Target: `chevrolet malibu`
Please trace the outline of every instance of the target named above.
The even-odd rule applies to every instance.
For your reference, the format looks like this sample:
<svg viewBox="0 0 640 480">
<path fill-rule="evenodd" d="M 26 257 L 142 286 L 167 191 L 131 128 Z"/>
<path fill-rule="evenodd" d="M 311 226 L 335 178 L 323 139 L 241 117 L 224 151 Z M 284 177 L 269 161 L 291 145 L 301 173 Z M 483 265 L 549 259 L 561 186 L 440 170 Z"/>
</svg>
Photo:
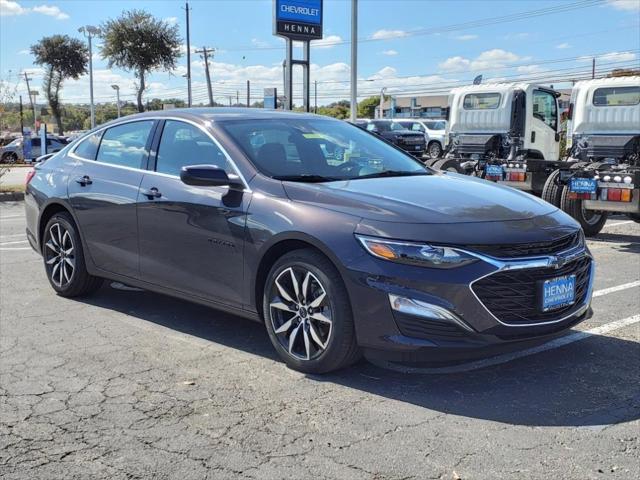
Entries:
<svg viewBox="0 0 640 480">
<path fill-rule="evenodd" d="M 107 279 L 196 302 L 262 322 L 277 352 L 290 367 L 304 372 L 323 373 L 351 364 L 363 354 L 395 361 L 409 361 L 489 351 L 496 346 L 540 338 L 559 333 L 589 317 L 594 265 L 578 224 L 553 206 L 527 194 L 478 179 L 430 169 L 401 150 L 348 123 L 314 115 L 238 109 L 190 109 L 146 113 L 120 119 L 88 133 L 34 169 L 28 180 L 25 198 L 28 240 L 43 257 L 45 271 L 52 288 L 63 297 L 89 295 Z"/>
</svg>

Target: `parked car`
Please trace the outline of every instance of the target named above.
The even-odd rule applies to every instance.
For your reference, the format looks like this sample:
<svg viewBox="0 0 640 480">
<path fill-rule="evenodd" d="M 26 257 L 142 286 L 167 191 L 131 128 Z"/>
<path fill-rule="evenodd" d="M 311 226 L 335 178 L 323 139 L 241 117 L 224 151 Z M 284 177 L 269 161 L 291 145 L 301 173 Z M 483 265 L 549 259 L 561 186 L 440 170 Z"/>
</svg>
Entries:
<svg viewBox="0 0 640 480">
<path fill-rule="evenodd" d="M 556 207 L 523 192 L 471 177 L 434 170 L 386 142 L 343 121 L 313 115 L 255 109 L 211 109 L 207 108 L 149 112 L 123 118 L 99 127 L 42 163 L 36 164 L 25 193 L 27 236 L 32 247 L 43 256 L 44 269 L 53 289 L 65 298 L 87 295 L 100 287 L 103 278 L 204 304 L 264 323 L 276 351 L 289 366 L 304 372 L 322 373 L 341 368 L 365 355 L 403 360 L 480 351 L 493 347 L 557 334 L 590 317 L 594 264 L 579 225 Z"/>
<path fill-rule="evenodd" d="M 409 130 L 399 123 L 395 121 L 386 119 L 378 119 L 374 120 L 358 120 L 361 124 L 366 121 L 365 129 L 376 134 L 395 145 L 417 157 L 422 157 L 425 151 L 426 145 L 424 137 L 420 132 L 414 132 Z"/>
<path fill-rule="evenodd" d="M 4 147 L 0 148 L 0 162 L 8 164 L 15 163 L 21 161 L 27 161 L 35 159 L 41 155 L 41 141 L 40 137 L 31 137 L 31 154 L 29 158 L 25 158 L 23 145 L 24 141 L 23 137 L 19 137 Z M 54 153 L 60 151 L 69 143 L 65 138 L 56 136 L 47 136 L 47 153 Z"/>
<path fill-rule="evenodd" d="M 436 159 L 441 157 L 444 150 L 446 125 L 446 120 L 407 119 L 398 119 L 397 122 L 407 129 L 413 131 L 417 131 L 424 134 L 427 146 L 426 149 L 427 153 L 431 159 Z"/>
</svg>

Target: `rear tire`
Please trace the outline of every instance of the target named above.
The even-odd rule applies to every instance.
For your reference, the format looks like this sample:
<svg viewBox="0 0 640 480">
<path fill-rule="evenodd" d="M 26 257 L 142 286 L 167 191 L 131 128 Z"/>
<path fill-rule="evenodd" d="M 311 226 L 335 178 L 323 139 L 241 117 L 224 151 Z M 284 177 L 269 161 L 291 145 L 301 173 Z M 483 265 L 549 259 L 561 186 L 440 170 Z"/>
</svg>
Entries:
<svg viewBox="0 0 640 480">
<path fill-rule="evenodd" d="M 18 162 L 18 157 L 16 153 L 14 152 L 8 152 L 4 154 L 3 154 L 1 159 L 1 163 L 8 164 L 14 164 Z"/>
<path fill-rule="evenodd" d="M 583 200 L 577 199 L 568 199 L 569 188 L 564 188 L 562 193 L 561 206 L 562 210 L 569 214 L 577 221 L 578 221 L 583 229 L 586 236 L 595 236 L 601 231 L 605 224 L 608 216 L 608 212 L 600 212 L 585 210 L 583 206 Z"/>
<path fill-rule="evenodd" d="M 628 213 L 627 216 L 631 219 L 637 223 L 640 223 L 640 214 L 634 213 Z"/>
<path fill-rule="evenodd" d="M 551 204 L 557 207 L 560 207 L 562 202 L 562 194 L 565 187 L 556 183 L 556 181 L 560 173 L 560 170 L 555 170 L 550 174 L 545 183 L 542 192 L 541 198 Z"/>
<path fill-rule="evenodd" d="M 427 151 L 430 158 L 437 159 L 441 157 L 443 150 L 440 144 L 436 141 L 431 141 L 428 145 Z"/>
<path fill-rule="evenodd" d="M 459 165 L 458 161 L 451 159 L 441 159 L 434 163 L 432 167 L 439 170 L 452 172 L 459 173 L 464 173 Z"/>
<path fill-rule="evenodd" d="M 268 275 L 263 292 L 263 315 L 268 334 L 278 354 L 290 368 L 306 373 L 319 374 L 341 369 L 357 361 L 361 354 L 357 344 L 351 305 L 343 280 L 334 265 L 323 254 L 311 249 L 301 249 L 285 254 L 274 265 Z"/>
<path fill-rule="evenodd" d="M 45 268 L 49 282 L 55 291 L 63 297 L 74 297 L 87 295 L 97 290 L 102 285 L 103 279 L 89 274 L 86 268 L 82 244 L 77 228 L 70 214 L 66 212 L 55 213 L 50 219 L 45 227 L 42 244 L 42 252 Z"/>
</svg>

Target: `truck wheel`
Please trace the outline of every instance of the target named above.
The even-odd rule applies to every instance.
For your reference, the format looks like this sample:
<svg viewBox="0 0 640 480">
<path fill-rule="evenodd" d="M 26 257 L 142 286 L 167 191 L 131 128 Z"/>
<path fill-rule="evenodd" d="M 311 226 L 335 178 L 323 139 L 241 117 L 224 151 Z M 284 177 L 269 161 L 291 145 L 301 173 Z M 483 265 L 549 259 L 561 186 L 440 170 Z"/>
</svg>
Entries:
<svg viewBox="0 0 640 480">
<path fill-rule="evenodd" d="M 429 157 L 433 159 L 438 158 L 442 155 L 442 150 L 443 152 L 441 145 L 437 141 L 433 141 L 428 144 L 428 149 L 427 149 Z"/>
<path fill-rule="evenodd" d="M 608 212 L 594 211 L 586 210 L 583 205 L 583 200 L 577 199 L 568 199 L 569 188 L 564 188 L 562 193 L 561 204 L 561 209 L 578 221 L 583 229 L 586 236 L 595 236 L 601 231 L 605 224 L 608 216 Z"/>
<path fill-rule="evenodd" d="M 459 173 L 464 173 L 461 168 L 459 164 L 456 160 L 450 159 L 441 159 L 434 163 L 432 167 L 439 170 L 452 172 Z"/>
<path fill-rule="evenodd" d="M 553 205 L 557 207 L 561 207 L 562 195 L 563 191 L 565 187 L 562 185 L 558 185 L 556 181 L 560 173 L 560 170 L 555 170 L 550 174 L 545 183 L 541 195 L 542 199 Z"/>
</svg>

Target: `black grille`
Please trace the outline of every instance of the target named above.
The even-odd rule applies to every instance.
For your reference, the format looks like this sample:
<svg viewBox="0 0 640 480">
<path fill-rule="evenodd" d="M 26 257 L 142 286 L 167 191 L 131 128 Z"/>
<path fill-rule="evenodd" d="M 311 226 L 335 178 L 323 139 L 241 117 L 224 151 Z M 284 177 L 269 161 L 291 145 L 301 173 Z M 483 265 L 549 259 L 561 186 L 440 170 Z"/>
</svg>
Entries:
<svg viewBox="0 0 640 480">
<path fill-rule="evenodd" d="M 584 302 L 588 291 L 591 261 L 590 257 L 583 257 L 559 269 L 547 268 L 540 268 L 499 272 L 488 276 L 473 284 L 473 290 L 478 297 L 490 312 L 503 323 L 515 325 L 522 324 L 551 322 L 557 320 L 562 316 L 578 309 Z M 575 297 L 575 304 L 545 312 L 541 308 L 541 290 L 540 286 L 542 281 L 572 274 L 576 274 Z"/>
<path fill-rule="evenodd" d="M 582 243 L 582 237 L 580 231 L 556 240 L 545 242 L 515 244 L 499 245 L 471 245 L 466 248 L 477 251 L 498 258 L 514 258 L 553 254 L 574 248 L 578 246 Z"/>
<path fill-rule="evenodd" d="M 399 314 L 395 314 L 396 321 L 402 334 L 413 338 L 454 340 L 466 335 L 459 327 L 452 323 L 422 318 Z"/>
</svg>

